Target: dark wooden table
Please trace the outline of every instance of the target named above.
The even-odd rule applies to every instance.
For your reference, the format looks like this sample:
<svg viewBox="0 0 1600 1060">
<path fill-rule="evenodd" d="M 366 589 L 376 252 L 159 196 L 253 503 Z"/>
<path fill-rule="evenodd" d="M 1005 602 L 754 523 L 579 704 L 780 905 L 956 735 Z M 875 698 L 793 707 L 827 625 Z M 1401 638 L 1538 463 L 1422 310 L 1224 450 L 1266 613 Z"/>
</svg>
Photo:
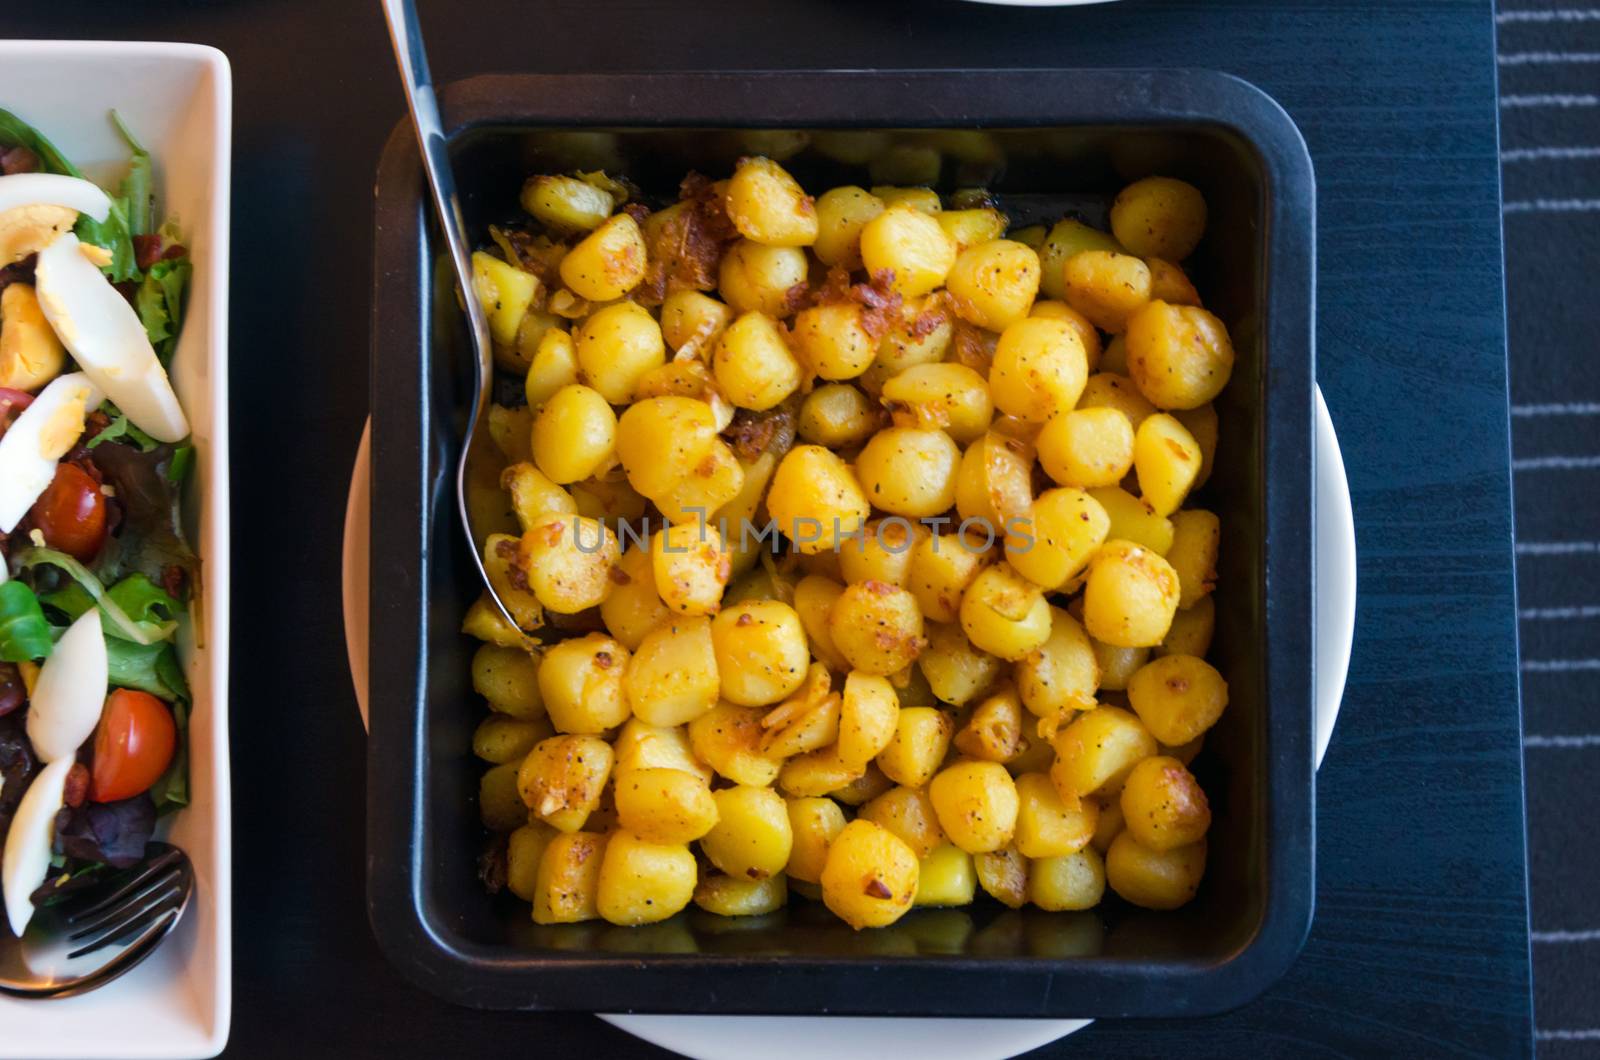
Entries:
<svg viewBox="0 0 1600 1060">
<path fill-rule="evenodd" d="M 1302 958 L 1268 996 L 1228 1016 L 1197 1022 L 1101 1022 L 1043 1052 L 1065 1055 L 1520 1055 L 1532 1050 L 1511 524 L 1492 12 L 1488 1 L 1210 0 L 1023 12 L 935 0 L 699 0 L 427 0 L 423 18 L 440 80 L 484 71 L 1093 65 L 1209 66 L 1237 73 L 1272 93 L 1297 121 L 1310 146 L 1319 180 L 1319 376 L 1342 440 L 1354 497 L 1361 560 L 1359 628 L 1343 715 L 1320 779 L 1318 914 Z M 174 39 L 215 43 L 232 57 L 235 79 L 233 323 L 235 589 L 233 711 L 236 870 L 235 1011 L 230 1053 L 241 1056 L 660 1055 L 590 1017 L 486 1014 L 448 1008 L 400 981 L 385 965 L 367 929 L 363 893 L 363 745 L 340 638 L 339 543 L 348 469 L 366 407 L 372 178 L 379 147 L 403 109 L 376 3 L 347 0 L 125 0 L 117 5 L 41 0 L 5 4 L 0 31 L 9 36 Z"/>
</svg>

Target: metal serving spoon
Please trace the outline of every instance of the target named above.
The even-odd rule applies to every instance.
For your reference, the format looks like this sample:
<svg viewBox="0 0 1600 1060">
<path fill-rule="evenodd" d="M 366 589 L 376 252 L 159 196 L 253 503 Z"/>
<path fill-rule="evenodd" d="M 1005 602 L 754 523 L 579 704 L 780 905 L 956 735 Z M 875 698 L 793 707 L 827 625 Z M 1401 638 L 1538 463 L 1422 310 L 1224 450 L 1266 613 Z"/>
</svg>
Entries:
<svg viewBox="0 0 1600 1060">
<path fill-rule="evenodd" d="M 496 607 L 512 629 L 521 629 L 488 577 L 473 528 L 467 501 L 468 460 L 482 420 L 487 412 L 493 372 L 492 351 L 487 316 L 473 289 L 470 244 L 449 161 L 447 143 L 435 97 L 416 10 L 411 0 L 381 0 L 434 204 L 450 255 L 469 320 L 475 356 L 475 390 L 469 414 L 468 428 L 456 462 L 456 494 L 459 519 L 470 543 L 474 566 Z"/>
<path fill-rule="evenodd" d="M 66 997 L 91 991 L 123 975 L 149 956 L 180 921 L 194 890 L 193 866 L 185 852 L 166 843 L 150 842 L 144 860 L 38 910 L 22 938 L 0 941 L 0 993 L 29 998 Z"/>
</svg>

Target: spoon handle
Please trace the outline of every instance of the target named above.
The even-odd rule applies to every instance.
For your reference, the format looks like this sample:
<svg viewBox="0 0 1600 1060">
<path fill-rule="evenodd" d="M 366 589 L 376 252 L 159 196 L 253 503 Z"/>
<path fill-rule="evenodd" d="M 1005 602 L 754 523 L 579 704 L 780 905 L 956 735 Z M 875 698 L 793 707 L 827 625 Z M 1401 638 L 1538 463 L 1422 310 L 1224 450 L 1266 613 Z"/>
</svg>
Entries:
<svg viewBox="0 0 1600 1060">
<path fill-rule="evenodd" d="M 492 348 L 486 312 L 475 293 L 472 281 L 471 248 L 449 159 L 447 139 L 437 105 L 414 0 L 381 0 L 435 209 L 452 261 L 471 328 L 475 358 L 475 388 L 467 427 L 456 462 L 456 498 L 460 522 L 468 538 L 474 563 L 483 583 L 503 617 L 514 630 L 519 627 L 488 578 L 471 521 L 466 490 L 468 456 L 481 418 L 487 409 L 492 378 Z"/>
</svg>

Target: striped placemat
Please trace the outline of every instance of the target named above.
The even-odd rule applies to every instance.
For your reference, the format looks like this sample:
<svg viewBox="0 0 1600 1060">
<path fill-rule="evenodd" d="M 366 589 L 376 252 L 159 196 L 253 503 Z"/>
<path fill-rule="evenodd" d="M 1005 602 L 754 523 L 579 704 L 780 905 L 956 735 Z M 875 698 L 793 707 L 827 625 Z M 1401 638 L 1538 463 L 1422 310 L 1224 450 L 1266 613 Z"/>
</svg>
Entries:
<svg viewBox="0 0 1600 1060">
<path fill-rule="evenodd" d="M 1539 1052 L 1559 1057 L 1600 1055 L 1600 849 L 1593 826 L 1600 817 L 1600 539 L 1600 10 L 1532 0 L 1502 0 L 1497 14 L 1513 449 L 1528 814 L 1536 1036 Z"/>
</svg>

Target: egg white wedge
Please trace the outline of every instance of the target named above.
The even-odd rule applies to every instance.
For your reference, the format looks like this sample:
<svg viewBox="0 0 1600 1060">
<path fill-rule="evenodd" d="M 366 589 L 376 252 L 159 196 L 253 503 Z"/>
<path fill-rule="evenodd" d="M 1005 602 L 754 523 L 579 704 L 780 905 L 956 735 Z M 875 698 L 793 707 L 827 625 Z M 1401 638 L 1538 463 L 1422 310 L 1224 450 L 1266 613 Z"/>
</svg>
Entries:
<svg viewBox="0 0 1600 1060">
<path fill-rule="evenodd" d="M 99 406 L 105 395 L 84 373 L 71 373 L 52 380 L 0 437 L 0 532 L 10 533 L 52 481 L 58 460 L 73 447 L 84 430 L 86 414 Z"/>
<path fill-rule="evenodd" d="M 42 312 L 82 370 L 135 425 L 160 442 L 176 442 L 190 434 L 188 421 L 135 310 L 81 250 L 78 239 L 70 233 L 62 235 L 38 254 L 35 287 Z"/>
<path fill-rule="evenodd" d="M 31 697 L 26 722 L 26 732 L 40 761 L 50 763 L 62 758 L 72 758 L 80 746 L 90 737 L 99 721 L 107 695 L 108 660 L 99 609 L 91 609 L 78 618 L 57 643 L 41 668 Z"/>
<path fill-rule="evenodd" d="M 0 176 L 0 214 L 16 208 L 40 205 L 65 207 L 87 215 L 98 221 L 104 221 L 109 214 L 111 203 L 109 196 L 94 183 L 78 177 L 40 173 L 25 173 Z"/>
<path fill-rule="evenodd" d="M 73 758 L 64 758 L 48 765 L 34 778 L 21 800 L 10 826 L 0 864 L 0 885 L 11 930 L 17 937 L 21 937 L 34 912 L 31 895 L 45 879 L 51 862 L 55 819 L 63 805 L 67 775 L 74 763 Z"/>
</svg>

